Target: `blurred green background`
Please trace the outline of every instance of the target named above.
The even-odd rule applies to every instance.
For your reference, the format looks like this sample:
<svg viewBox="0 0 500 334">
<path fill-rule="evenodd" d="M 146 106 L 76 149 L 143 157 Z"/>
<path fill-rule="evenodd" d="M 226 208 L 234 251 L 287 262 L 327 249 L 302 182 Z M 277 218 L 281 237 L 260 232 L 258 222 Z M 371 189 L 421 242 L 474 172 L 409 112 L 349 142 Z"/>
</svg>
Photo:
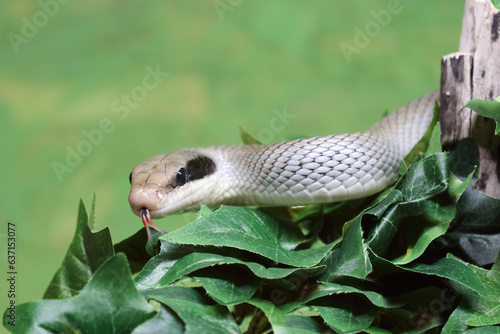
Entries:
<svg viewBox="0 0 500 334">
<path fill-rule="evenodd" d="M 97 196 L 97 229 L 109 226 L 115 243 L 142 228 L 141 220 L 132 214 L 128 205 L 128 176 L 133 166 L 151 156 L 181 147 L 232 144 L 240 144 L 238 126 L 266 140 L 277 141 L 291 137 L 322 135 L 367 129 L 386 112 L 439 87 L 441 56 L 457 50 L 463 9 L 463 0 L 378 1 L 219 0 L 211 1 L 107 1 L 18 0 L 1 3 L 0 96 L 1 169 L 0 218 L 2 225 L 0 270 L 7 272 L 5 248 L 7 221 L 15 222 L 17 230 L 17 303 L 40 298 L 62 260 L 74 232 L 78 203 L 81 197 L 89 209 L 93 193 Z M 169 217 L 157 222 L 162 229 L 171 230 L 195 218 L 196 213 Z M 291 116 L 269 135 L 274 114 L 285 109 Z M 373 13 L 387 12 L 395 2 L 398 11 L 378 23 Z M 358 48 L 348 62 L 341 48 L 342 42 Z M 80 161 L 73 156 L 70 167 L 66 161 L 70 150 L 85 152 Z M 148 74 L 152 69 L 168 74 L 155 82 Z M 367 29 L 371 37 L 356 40 L 357 31 Z M 94 133 L 94 144 L 89 145 L 84 133 Z M 107 132 L 96 132 L 102 122 L 107 123 Z M 5 299 L 7 288 L 2 287 L 0 294 Z"/>
</svg>

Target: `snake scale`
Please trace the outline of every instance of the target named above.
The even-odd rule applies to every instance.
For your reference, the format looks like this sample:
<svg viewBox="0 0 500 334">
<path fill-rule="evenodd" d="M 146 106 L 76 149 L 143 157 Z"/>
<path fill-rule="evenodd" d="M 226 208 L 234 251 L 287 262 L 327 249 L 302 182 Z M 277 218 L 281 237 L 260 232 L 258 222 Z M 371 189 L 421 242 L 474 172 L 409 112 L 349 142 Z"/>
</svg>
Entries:
<svg viewBox="0 0 500 334">
<path fill-rule="evenodd" d="M 136 166 L 130 174 L 131 187 L 129 201 L 132 211 L 143 218 L 144 224 L 153 226 L 151 218 L 160 218 L 167 215 L 199 209 L 202 204 L 212 207 L 227 205 L 289 206 L 326 203 L 354 199 L 369 196 L 386 188 L 397 178 L 400 162 L 425 133 L 432 119 L 434 103 L 438 97 L 438 92 L 433 92 L 402 107 L 377 123 L 366 132 L 362 132 L 294 140 L 267 145 L 218 146 L 180 149 L 168 153 L 155 156 Z"/>
</svg>

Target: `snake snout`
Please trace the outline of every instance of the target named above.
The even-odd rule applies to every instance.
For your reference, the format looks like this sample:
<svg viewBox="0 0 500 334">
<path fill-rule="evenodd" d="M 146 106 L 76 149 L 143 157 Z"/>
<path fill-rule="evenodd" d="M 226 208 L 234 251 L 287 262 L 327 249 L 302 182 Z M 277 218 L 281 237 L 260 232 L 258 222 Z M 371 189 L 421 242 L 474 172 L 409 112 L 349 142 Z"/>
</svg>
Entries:
<svg viewBox="0 0 500 334">
<path fill-rule="evenodd" d="M 141 209 L 147 209 L 151 212 L 154 213 L 154 212 L 161 200 L 156 191 L 131 191 L 128 198 L 129 203 L 132 210 L 137 216 L 141 216 Z"/>
</svg>

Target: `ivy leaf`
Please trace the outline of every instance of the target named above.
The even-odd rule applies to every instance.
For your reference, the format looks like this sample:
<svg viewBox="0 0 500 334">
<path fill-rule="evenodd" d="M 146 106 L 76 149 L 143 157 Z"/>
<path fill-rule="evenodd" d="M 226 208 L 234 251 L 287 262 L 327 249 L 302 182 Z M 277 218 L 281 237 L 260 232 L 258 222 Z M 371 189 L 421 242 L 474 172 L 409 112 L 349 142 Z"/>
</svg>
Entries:
<svg viewBox="0 0 500 334">
<path fill-rule="evenodd" d="M 334 330 L 340 332 L 349 332 L 353 333 L 362 331 L 370 327 L 373 322 L 378 311 L 382 308 L 391 308 L 395 306 L 393 303 L 389 302 L 380 294 L 369 289 L 363 290 L 347 285 L 334 283 L 324 282 L 321 287 L 303 301 L 309 307 L 318 311 L 328 325 Z"/>
<path fill-rule="evenodd" d="M 452 313 L 443 328 L 442 334 L 446 334 L 465 333 L 468 327 L 466 321 L 472 314 L 467 308 L 462 305 L 465 303 L 461 303 Z"/>
<path fill-rule="evenodd" d="M 185 276 L 202 269 L 215 266 L 222 271 L 220 266 L 238 265 L 248 268 L 255 277 L 272 280 L 280 279 L 299 272 L 303 272 L 312 275 L 318 273 L 323 270 L 323 266 L 315 266 L 303 269 L 294 267 L 290 268 L 281 268 L 262 264 L 257 262 L 256 256 L 237 250 L 224 248 L 206 247 L 174 244 L 163 241 L 161 253 L 154 257 L 136 277 L 135 280 L 139 289 L 144 290 L 166 286 Z"/>
<path fill-rule="evenodd" d="M 57 271 L 50 283 L 43 297 L 45 299 L 64 299 L 78 294 L 84 287 L 95 272 L 103 263 L 114 255 L 114 252 L 109 229 L 105 228 L 98 232 L 94 232 L 88 227 L 94 225 L 95 208 L 96 200 L 94 196 L 89 220 L 83 201 L 80 201 L 76 229 L 73 239 L 60 267 Z"/>
<path fill-rule="evenodd" d="M 491 0 L 493 5 L 499 10 L 500 10 L 500 0 Z"/>
<path fill-rule="evenodd" d="M 247 302 L 262 310 L 268 318 L 272 326 L 274 332 L 279 332 L 283 333 L 294 332 L 301 333 L 294 326 L 296 322 L 293 314 L 298 314 L 307 309 L 316 310 L 326 322 L 331 329 L 341 332 L 358 332 L 368 328 L 374 320 L 377 313 L 380 308 L 390 308 L 395 306 L 384 299 L 383 296 L 373 291 L 365 291 L 346 285 L 326 282 L 309 296 L 302 300 L 290 302 L 279 306 L 259 298 L 253 298 Z M 317 323 L 308 323 L 306 328 L 310 329 L 316 327 Z"/>
<path fill-rule="evenodd" d="M 321 306 L 322 304 L 312 306 L 313 309 L 317 310 L 325 321 L 334 331 L 342 333 L 358 333 L 370 327 L 376 316 L 378 309 L 372 305 L 368 305 L 360 300 L 349 296 L 345 296 L 339 300 L 331 300 L 323 302 L 325 306 Z"/>
<path fill-rule="evenodd" d="M 474 270 L 469 267 L 467 263 L 457 258 L 450 254 L 446 257 L 439 260 L 432 264 L 423 264 L 419 263 L 409 264 L 404 266 L 396 264 L 379 256 L 370 250 L 369 253 L 371 262 L 373 263 L 375 269 L 380 273 L 406 273 L 411 272 L 423 275 L 435 276 L 443 278 L 475 291 L 476 294 L 484 295 L 488 293 L 482 281 L 474 272 Z"/>
<path fill-rule="evenodd" d="M 157 253 L 157 249 L 153 249 L 149 246 L 158 244 L 158 239 L 163 234 L 152 228 L 150 232 L 152 237 L 151 240 L 153 241 L 149 244 L 147 233 L 145 228 L 142 228 L 133 235 L 114 245 L 114 249 L 115 253 L 121 252 L 125 254 L 130 265 L 132 272 L 137 272 L 141 270 L 147 262 L 151 259 L 153 255 Z"/>
<path fill-rule="evenodd" d="M 387 275 L 399 273 L 399 281 L 402 277 L 406 278 L 403 287 L 411 283 L 410 277 L 420 282 L 426 282 L 426 277 L 430 278 L 434 277 L 443 279 L 444 287 L 420 290 L 410 289 L 408 293 L 392 299 L 395 301 L 406 302 L 405 308 L 409 308 L 425 317 L 426 314 L 440 315 L 447 310 L 453 309 L 459 300 L 461 302 L 451 315 L 443 330 L 444 333 L 462 333 L 468 328 L 465 322 L 470 325 L 481 326 L 500 323 L 499 317 L 500 313 L 497 306 L 500 300 L 500 276 L 495 269 L 489 271 L 471 265 L 451 255 L 441 259 L 431 264 L 425 264 L 415 263 L 404 266 L 400 266 L 382 258 L 370 251 L 370 257 L 376 271 Z M 410 321 L 416 325 L 421 318 L 416 316 Z M 425 291 L 431 292 L 436 291 L 425 298 Z M 420 277 L 415 277 L 410 273 L 418 273 Z"/>
<path fill-rule="evenodd" d="M 433 128 L 426 151 L 424 157 L 429 157 L 430 155 L 442 152 L 441 139 L 441 132 L 440 123 L 436 122 L 435 126 Z"/>
<path fill-rule="evenodd" d="M 308 334 L 324 332 L 318 323 L 307 321 L 302 321 L 294 315 L 288 314 L 290 310 L 280 307 L 265 299 L 259 298 L 253 298 L 246 302 L 254 306 L 260 310 L 266 315 L 267 319 L 272 327 L 273 333 L 280 334 L 286 334 L 290 333 L 301 334 Z M 263 328 L 254 328 L 258 332 L 262 332 Z M 263 327 L 267 324 L 263 324 L 262 327 Z"/>
<path fill-rule="evenodd" d="M 500 326 L 490 326 L 486 327 L 482 327 L 474 328 L 468 330 L 463 333 L 465 334 L 497 334 L 500 332 L 499 327 Z"/>
<path fill-rule="evenodd" d="M 261 280 L 251 275 L 241 268 L 236 266 L 225 266 L 224 270 L 220 267 L 212 267 L 197 271 L 192 277 L 201 283 L 208 294 L 218 303 L 222 305 L 233 305 L 242 303 L 250 299 L 255 293 Z"/>
<path fill-rule="evenodd" d="M 166 329 L 168 328 L 168 334 L 184 334 L 184 323 L 174 312 L 170 310 L 165 306 L 161 305 L 158 311 L 154 317 L 142 324 L 137 327 L 133 330 L 132 334 L 164 334 Z"/>
<path fill-rule="evenodd" d="M 301 250 L 294 250 L 303 240 L 303 236 L 297 226 L 282 223 L 261 211 L 247 208 L 223 206 L 210 215 L 199 217 L 196 221 L 161 237 L 161 240 L 182 244 L 230 247 L 251 252 L 280 263 L 300 267 L 307 267 L 317 265 L 333 246 L 333 244 L 320 247 Z"/>
<path fill-rule="evenodd" d="M 123 254 L 118 254 L 107 261 L 98 269 L 78 295 L 69 299 L 61 300 L 44 300 L 22 304 L 17 307 L 17 317 L 15 326 L 8 326 L 13 333 L 57 333 L 64 332 L 67 325 L 70 325 L 73 332 L 88 333 L 126 333 L 130 332 L 141 323 L 154 316 L 154 311 L 136 289 L 133 283 L 130 270 Z M 6 312 L 4 316 L 4 325 L 6 326 L 9 319 Z"/>
<path fill-rule="evenodd" d="M 325 281 L 330 281 L 335 277 L 340 275 L 351 276 L 360 278 L 364 278 L 371 272 L 372 267 L 366 252 L 366 246 L 365 246 L 362 238 L 361 223 L 361 219 L 356 219 L 350 226 L 340 247 L 333 249 L 328 255 L 322 263 L 326 265 L 327 269 L 320 280 Z"/>
<path fill-rule="evenodd" d="M 409 263 L 422 255 L 429 244 L 434 240 L 445 233 L 454 216 L 456 209 L 454 203 L 445 198 L 449 182 L 448 169 L 448 155 L 444 153 L 437 153 L 418 161 L 409 168 L 406 173 L 387 197 L 375 207 L 368 210 L 356 219 L 361 219 L 366 215 L 374 215 L 379 222 L 369 233 L 365 243 L 379 255 L 388 256 L 396 263 L 402 264 Z M 404 243 L 400 246 L 392 240 L 396 238 Z"/>
<path fill-rule="evenodd" d="M 262 145 L 262 143 L 257 139 L 245 130 L 244 129 L 240 127 L 239 129 L 240 133 L 240 136 L 242 140 L 243 144 L 248 145 Z"/>
<path fill-rule="evenodd" d="M 240 333 L 239 327 L 229 312 L 227 308 L 213 303 L 207 298 L 193 289 L 185 287 L 175 286 L 171 286 L 147 291 L 143 293 L 147 298 L 156 300 L 170 309 L 184 322 L 185 329 L 185 333 Z"/>
<path fill-rule="evenodd" d="M 435 263 L 430 265 L 420 264 L 413 264 L 406 267 L 405 269 L 428 275 L 434 275 L 449 279 L 453 282 L 455 282 L 472 290 L 479 295 L 486 295 L 490 292 L 486 288 L 481 280 L 471 267 L 466 263 L 450 254 L 448 257 L 441 259 Z"/>
<path fill-rule="evenodd" d="M 490 271 L 468 264 L 466 265 L 474 271 L 477 276 L 481 281 L 486 289 L 487 293 L 483 294 L 479 293 L 479 298 L 474 292 L 471 288 L 468 292 L 462 290 L 463 293 L 469 301 L 474 300 L 473 304 L 473 312 L 470 318 L 467 319 L 466 323 L 471 326 L 484 326 L 500 324 L 500 257 L 497 257 L 497 261 Z"/>
<path fill-rule="evenodd" d="M 323 328 L 319 322 L 310 317 L 303 316 L 297 315 L 287 315 L 284 321 L 284 325 L 279 326 L 275 326 L 275 333 L 298 334 L 311 334 L 324 333 L 326 328 Z"/>
<path fill-rule="evenodd" d="M 467 263 L 462 263 L 472 271 L 474 276 L 479 280 L 484 288 L 482 293 L 475 290 L 475 287 L 465 286 L 457 282 L 452 285 L 462 294 L 462 299 L 456 310 L 452 314 L 443 329 L 443 333 L 453 333 L 458 331 L 466 333 L 488 333 L 494 329 L 498 330 L 498 326 L 494 327 L 487 327 L 500 324 L 500 257 L 498 257 L 496 262 L 490 270 L 480 268 Z"/>
<path fill-rule="evenodd" d="M 380 294 L 365 287 L 362 289 L 351 286 L 344 284 L 329 282 L 322 282 L 322 286 L 318 289 L 306 299 L 308 301 L 327 296 L 338 295 L 351 294 L 363 297 L 367 300 L 372 304 L 380 308 L 391 308 L 396 306 L 393 302 L 389 302 L 385 297 Z"/>
<path fill-rule="evenodd" d="M 426 253 L 434 257 L 443 256 L 450 252 L 471 263 L 480 266 L 491 265 L 495 260 L 500 248 L 500 200 L 488 196 L 483 193 L 476 191 L 474 187 L 476 180 L 475 172 L 479 163 L 479 155 L 477 145 L 471 139 L 465 139 L 458 142 L 457 146 L 449 153 L 449 166 L 451 173 L 464 182 L 461 186 L 461 190 L 454 189 L 460 193 L 457 203 L 457 212 L 451 224 L 452 229 L 431 244 Z M 466 185 L 465 191 L 462 188 Z"/>
<path fill-rule="evenodd" d="M 479 99 L 472 99 L 466 104 L 464 108 L 468 108 L 474 111 L 480 115 L 484 117 L 493 119 L 496 123 L 495 135 L 500 135 L 500 101 L 495 100 L 491 101 Z M 498 7 L 498 0 L 493 0 L 497 2 L 495 5 Z"/>
</svg>

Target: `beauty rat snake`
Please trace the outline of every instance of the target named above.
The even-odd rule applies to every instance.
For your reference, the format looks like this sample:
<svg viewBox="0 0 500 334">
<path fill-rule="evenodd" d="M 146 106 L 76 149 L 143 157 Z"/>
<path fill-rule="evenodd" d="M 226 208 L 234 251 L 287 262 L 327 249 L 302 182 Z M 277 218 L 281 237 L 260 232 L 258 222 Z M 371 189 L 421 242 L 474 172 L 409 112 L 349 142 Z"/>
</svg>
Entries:
<svg viewBox="0 0 500 334">
<path fill-rule="evenodd" d="M 130 174 L 131 187 L 129 201 L 132 211 L 141 217 L 149 235 L 148 225 L 156 228 L 151 219 L 177 213 L 199 209 L 202 204 L 212 207 L 223 205 L 290 206 L 336 202 L 369 196 L 386 188 L 397 178 L 399 166 L 403 158 L 421 138 L 426 131 L 433 117 L 434 102 L 438 97 L 438 92 L 433 92 L 402 107 L 377 123 L 366 132 L 362 132 L 294 140 L 267 145 L 219 146 L 181 149 L 155 156 L 136 166 Z"/>
</svg>

